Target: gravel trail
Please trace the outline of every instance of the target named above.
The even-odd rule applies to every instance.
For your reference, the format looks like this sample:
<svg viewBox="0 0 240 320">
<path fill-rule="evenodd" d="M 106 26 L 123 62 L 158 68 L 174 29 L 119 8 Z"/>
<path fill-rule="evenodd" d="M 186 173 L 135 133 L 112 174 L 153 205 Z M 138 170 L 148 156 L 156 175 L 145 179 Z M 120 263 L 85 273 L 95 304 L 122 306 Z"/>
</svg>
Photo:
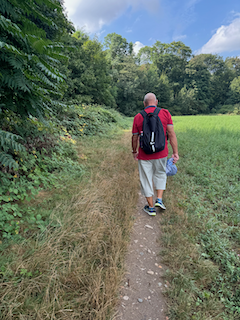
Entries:
<svg viewBox="0 0 240 320">
<path fill-rule="evenodd" d="M 161 261 L 161 257 L 159 253 L 161 249 L 160 244 L 160 215 L 163 214 L 162 210 L 157 209 L 157 214 L 154 218 L 149 216 L 142 210 L 147 200 L 139 193 L 139 199 L 135 217 L 136 217 L 126 258 L 126 272 L 121 290 L 120 298 L 117 313 L 113 320 L 167 320 L 168 318 L 165 313 L 167 309 L 165 299 L 162 292 L 167 289 L 168 285 L 163 279 L 162 276 L 165 268 Z"/>
</svg>

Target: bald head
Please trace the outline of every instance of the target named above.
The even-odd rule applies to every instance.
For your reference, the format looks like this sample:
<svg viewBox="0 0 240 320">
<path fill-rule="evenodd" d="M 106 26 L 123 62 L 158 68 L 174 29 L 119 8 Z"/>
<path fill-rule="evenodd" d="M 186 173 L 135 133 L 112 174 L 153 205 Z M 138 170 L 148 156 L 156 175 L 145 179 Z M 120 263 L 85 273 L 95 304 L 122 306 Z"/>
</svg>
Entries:
<svg viewBox="0 0 240 320">
<path fill-rule="evenodd" d="M 151 93 L 147 93 L 144 98 L 144 106 L 146 107 L 152 105 L 157 106 L 158 102 L 158 100 L 156 98 L 155 94 Z"/>
</svg>

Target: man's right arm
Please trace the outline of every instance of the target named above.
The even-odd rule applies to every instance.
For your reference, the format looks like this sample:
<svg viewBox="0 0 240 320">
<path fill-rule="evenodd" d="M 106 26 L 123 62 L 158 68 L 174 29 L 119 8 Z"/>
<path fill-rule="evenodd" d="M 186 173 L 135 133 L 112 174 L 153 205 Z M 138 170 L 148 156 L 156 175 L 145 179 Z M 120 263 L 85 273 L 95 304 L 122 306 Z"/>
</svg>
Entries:
<svg viewBox="0 0 240 320">
<path fill-rule="evenodd" d="M 138 152 L 137 147 L 138 149 L 138 138 L 139 140 L 138 134 L 134 134 L 136 135 L 132 135 L 132 151 L 134 159 L 137 160 Z"/>
<path fill-rule="evenodd" d="M 174 159 L 173 163 L 175 163 L 179 160 L 178 149 L 178 145 L 176 135 L 174 130 L 173 125 L 168 125 L 167 128 L 168 135 L 173 152 L 172 157 Z"/>
</svg>

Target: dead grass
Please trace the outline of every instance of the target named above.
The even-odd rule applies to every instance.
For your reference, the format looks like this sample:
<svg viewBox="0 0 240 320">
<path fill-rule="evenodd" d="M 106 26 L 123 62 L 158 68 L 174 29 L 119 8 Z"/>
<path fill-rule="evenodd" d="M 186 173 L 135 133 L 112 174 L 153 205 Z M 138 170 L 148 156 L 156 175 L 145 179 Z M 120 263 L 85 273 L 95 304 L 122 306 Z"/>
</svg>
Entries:
<svg viewBox="0 0 240 320">
<path fill-rule="evenodd" d="M 91 172 L 88 183 L 80 186 L 68 201 L 60 202 L 52 212 L 51 218 L 54 223 L 55 227 L 50 227 L 36 239 L 29 239 L 24 243 L 12 245 L 5 254 L 13 254 L 14 258 L 7 268 L 4 273 L 4 281 L 0 284 L 1 300 L 1 307 L 0 311 L 1 319 L 65 319 L 104 320 L 109 318 L 117 300 L 117 293 L 123 273 L 123 261 L 129 234 L 132 224 L 132 213 L 136 204 L 139 185 L 136 165 L 132 159 L 130 151 L 130 133 L 125 133 L 123 137 L 119 137 L 113 141 L 108 140 L 102 147 L 92 139 L 92 146 L 90 151 L 85 144 L 80 145 L 81 153 L 87 155 L 87 164 Z"/>
</svg>

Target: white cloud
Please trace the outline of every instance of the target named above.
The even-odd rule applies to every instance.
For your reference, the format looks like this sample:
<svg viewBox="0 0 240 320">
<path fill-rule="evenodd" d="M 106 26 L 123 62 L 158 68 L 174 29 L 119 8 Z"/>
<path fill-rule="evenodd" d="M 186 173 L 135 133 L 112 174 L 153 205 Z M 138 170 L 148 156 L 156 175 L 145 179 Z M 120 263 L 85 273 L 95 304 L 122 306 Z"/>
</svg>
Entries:
<svg viewBox="0 0 240 320">
<path fill-rule="evenodd" d="M 184 35 L 177 35 L 173 37 L 173 40 L 176 41 L 180 41 L 186 38 L 188 36 Z"/>
<path fill-rule="evenodd" d="M 135 54 L 137 54 L 141 48 L 145 47 L 145 45 L 143 45 L 140 41 L 136 41 L 134 45 L 134 49 L 133 49 Z"/>
<path fill-rule="evenodd" d="M 157 12 L 159 5 L 159 0 L 148 0 L 147 2 L 144 0 L 87 0 L 65 0 L 64 4 L 67 10 L 68 16 L 72 21 L 76 27 L 80 28 L 84 28 L 86 32 L 93 33 L 101 30 L 104 25 L 107 25 L 122 14 L 130 7 L 134 10 L 139 8 L 143 8 L 151 12 Z"/>
<path fill-rule="evenodd" d="M 195 54 L 208 53 L 216 54 L 228 51 L 230 52 L 236 50 L 240 50 L 240 18 L 236 18 L 236 19 L 232 21 L 232 23 L 227 26 L 222 25 L 221 27 L 217 29 L 217 30 L 210 40 L 200 49 L 195 52 Z"/>
<path fill-rule="evenodd" d="M 66 8 L 67 13 L 70 18 L 73 14 L 74 14 L 79 3 L 79 0 L 64 0 L 64 5 Z"/>
</svg>

